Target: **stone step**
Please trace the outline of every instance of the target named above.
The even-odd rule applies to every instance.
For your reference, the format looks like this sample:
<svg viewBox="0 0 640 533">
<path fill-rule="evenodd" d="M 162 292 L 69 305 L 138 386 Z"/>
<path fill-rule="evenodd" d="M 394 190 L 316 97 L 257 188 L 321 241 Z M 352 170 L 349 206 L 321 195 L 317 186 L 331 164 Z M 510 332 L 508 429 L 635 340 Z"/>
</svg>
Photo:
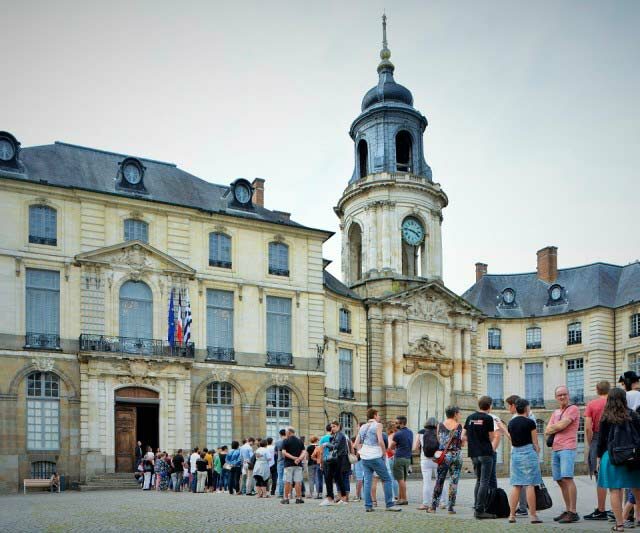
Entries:
<svg viewBox="0 0 640 533">
<path fill-rule="evenodd" d="M 139 486 L 137 483 L 134 485 L 128 485 L 115 484 L 93 485 L 95 484 L 79 485 L 77 490 L 84 491 L 90 491 L 113 490 L 139 490 Z"/>
</svg>

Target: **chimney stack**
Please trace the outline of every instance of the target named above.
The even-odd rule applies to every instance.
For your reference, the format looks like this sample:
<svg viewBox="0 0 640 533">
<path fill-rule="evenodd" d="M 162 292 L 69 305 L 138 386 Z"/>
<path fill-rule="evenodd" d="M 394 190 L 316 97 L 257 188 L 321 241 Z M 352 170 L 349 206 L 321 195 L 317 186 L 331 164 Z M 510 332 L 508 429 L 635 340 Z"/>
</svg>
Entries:
<svg viewBox="0 0 640 533">
<path fill-rule="evenodd" d="M 478 262 L 475 264 L 476 272 L 476 282 L 478 282 L 483 276 L 487 274 L 488 265 L 484 263 Z"/>
<path fill-rule="evenodd" d="M 557 268 L 557 247 L 553 246 L 547 246 L 537 252 L 537 275 L 539 279 L 548 283 L 556 282 L 558 269 Z"/>
<path fill-rule="evenodd" d="M 252 183 L 252 187 L 254 188 L 254 191 L 252 200 L 254 204 L 259 206 L 264 207 L 264 188 L 265 180 L 261 178 L 255 178 Z"/>
</svg>

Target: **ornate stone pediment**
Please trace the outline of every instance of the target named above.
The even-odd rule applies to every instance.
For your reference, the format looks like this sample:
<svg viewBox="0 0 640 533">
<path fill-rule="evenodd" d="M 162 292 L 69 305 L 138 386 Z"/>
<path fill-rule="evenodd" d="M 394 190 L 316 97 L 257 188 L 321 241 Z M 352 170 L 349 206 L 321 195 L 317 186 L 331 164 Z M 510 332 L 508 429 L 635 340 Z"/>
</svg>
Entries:
<svg viewBox="0 0 640 533">
<path fill-rule="evenodd" d="M 409 374 L 413 374 L 417 369 L 436 372 L 445 377 L 451 377 L 453 370 L 453 361 L 444 352 L 444 346 L 439 342 L 435 340 L 431 340 L 428 335 L 424 335 L 409 345 L 409 353 L 405 355 L 404 373 Z"/>
<path fill-rule="evenodd" d="M 79 254 L 75 257 L 76 264 L 97 267 L 109 267 L 128 271 L 129 276 L 134 279 L 139 279 L 143 274 L 151 272 L 194 278 L 195 270 L 184 263 L 166 254 L 146 243 L 135 240 L 97 249 L 92 251 Z"/>
<path fill-rule="evenodd" d="M 443 358 L 447 358 L 444 354 L 444 348 L 440 342 L 430 339 L 428 335 L 425 335 L 410 345 L 409 355 L 413 356 L 422 357 Z"/>
</svg>

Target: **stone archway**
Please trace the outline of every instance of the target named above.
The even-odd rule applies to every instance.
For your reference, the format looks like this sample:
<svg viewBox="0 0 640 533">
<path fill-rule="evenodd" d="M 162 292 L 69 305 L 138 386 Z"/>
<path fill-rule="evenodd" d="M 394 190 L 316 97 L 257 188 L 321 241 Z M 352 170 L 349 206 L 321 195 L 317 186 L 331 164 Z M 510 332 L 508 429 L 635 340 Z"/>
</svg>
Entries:
<svg viewBox="0 0 640 533">
<path fill-rule="evenodd" d="M 435 417 L 437 421 L 442 421 L 445 416 L 446 399 L 445 394 L 445 386 L 437 376 L 429 373 L 422 373 L 414 378 L 409 387 L 408 392 L 408 425 L 411 430 L 417 431 L 423 427 L 427 418 L 431 417 Z"/>
</svg>

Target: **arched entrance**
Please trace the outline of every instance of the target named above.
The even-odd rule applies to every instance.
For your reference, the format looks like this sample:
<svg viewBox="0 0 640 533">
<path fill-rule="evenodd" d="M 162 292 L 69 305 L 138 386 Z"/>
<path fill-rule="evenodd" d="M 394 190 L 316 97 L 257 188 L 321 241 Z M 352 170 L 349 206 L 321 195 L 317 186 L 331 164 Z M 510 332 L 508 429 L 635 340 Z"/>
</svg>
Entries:
<svg viewBox="0 0 640 533">
<path fill-rule="evenodd" d="M 135 468 L 135 447 L 138 440 L 142 442 L 143 451 L 149 445 L 154 451 L 159 445 L 159 394 L 152 390 L 140 387 L 124 387 L 115 391 L 115 464 L 116 472 L 132 472 Z"/>
<path fill-rule="evenodd" d="M 426 420 L 430 417 L 434 417 L 439 421 L 443 420 L 446 405 L 445 390 L 443 385 L 437 377 L 431 374 L 423 374 L 416 377 L 413 381 L 408 391 L 408 421 L 410 429 L 417 431 L 423 427 Z"/>
</svg>

